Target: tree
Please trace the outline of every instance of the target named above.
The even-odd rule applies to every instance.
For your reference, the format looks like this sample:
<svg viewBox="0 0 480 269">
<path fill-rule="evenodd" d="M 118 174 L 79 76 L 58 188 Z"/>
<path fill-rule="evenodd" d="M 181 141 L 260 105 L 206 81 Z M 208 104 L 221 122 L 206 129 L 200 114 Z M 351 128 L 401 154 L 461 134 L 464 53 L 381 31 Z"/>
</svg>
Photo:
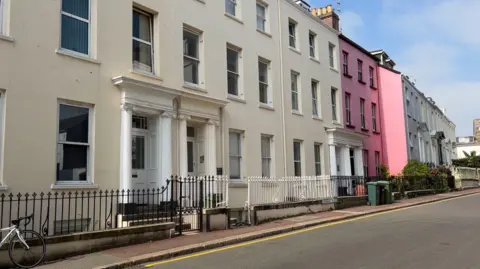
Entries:
<svg viewBox="0 0 480 269">
<path fill-rule="evenodd" d="M 478 159 L 476 155 L 476 151 L 471 151 L 470 154 L 465 151 L 463 151 L 464 154 L 466 158 L 467 165 L 470 167 L 477 168 L 478 166 Z"/>
<path fill-rule="evenodd" d="M 430 175 L 430 170 L 427 165 L 419 162 L 415 160 L 410 160 L 405 166 L 402 170 L 402 175 L 405 176 L 426 176 Z"/>
</svg>

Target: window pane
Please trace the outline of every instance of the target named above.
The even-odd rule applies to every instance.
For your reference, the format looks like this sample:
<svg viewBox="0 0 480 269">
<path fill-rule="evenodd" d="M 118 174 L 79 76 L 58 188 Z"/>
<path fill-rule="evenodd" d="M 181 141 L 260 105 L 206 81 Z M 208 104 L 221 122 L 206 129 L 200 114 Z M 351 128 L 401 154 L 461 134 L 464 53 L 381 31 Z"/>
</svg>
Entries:
<svg viewBox="0 0 480 269">
<path fill-rule="evenodd" d="M 198 59 L 198 35 L 195 34 L 188 31 L 184 31 L 183 33 L 184 39 L 184 55 L 192 57 Z"/>
<path fill-rule="evenodd" d="M 133 68 L 136 69 L 148 72 L 152 72 L 152 53 L 151 49 L 152 49 L 151 45 L 146 44 L 135 40 L 133 40 L 133 51 L 132 56 L 133 64 Z"/>
<path fill-rule="evenodd" d="M 261 62 L 260 61 L 258 65 L 259 71 L 259 81 L 266 83 L 268 83 L 268 64 Z"/>
<path fill-rule="evenodd" d="M 62 11 L 69 13 L 87 20 L 89 19 L 89 0 L 62 0 Z"/>
<path fill-rule="evenodd" d="M 259 83 L 259 85 L 260 93 L 259 91 L 260 98 L 259 98 L 261 103 L 267 104 L 268 102 L 268 85 L 262 84 L 264 83 Z"/>
<path fill-rule="evenodd" d="M 240 179 L 241 172 L 240 171 L 240 165 L 241 167 L 240 161 L 240 157 L 232 156 L 230 156 L 229 163 L 230 174 L 230 178 L 235 179 Z"/>
<path fill-rule="evenodd" d="M 193 142 L 189 142 L 191 141 L 187 142 L 187 164 L 188 168 L 187 168 L 189 173 L 193 173 L 194 171 L 194 160 L 193 155 L 194 157 L 193 146 Z"/>
<path fill-rule="evenodd" d="M 226 12 L 230 14 L 235 16 L 236 14 L 236 5 L 235 0 L 225 0 L 226 10 Z"/>
<path fill-rule="evenodd" d="M 227 68 L 228 70 L 233 72 L 238 73 L 238 52 L 234 50 L 230 49 L 227 49 Z"/>
<path fill-rule="evenodd" d="M 264 31 L 266 31 L 266 26 L 265 19 L 264 19 L 261 17 L 257 16 L 257 29 Z"/>
<path fill-rule="evenodd" d="M 320 145 L 315 145 L 314 148 L 315 162 L 320 162 Z"/>
<path fill-rule="evenodd" d="M 261 142 L 261 148 L 262 158 L 270 158 L 270 138 L 268 137 L 262 137 Z"/>
<path fill-rule="evenodd" d="M 145 169 L 145 137 L 143 136 L 132 136 L 132 169 Z"/>
<path fill-rule="evenodd" d="M 62 14 L 61 35 L 61 47 L 66 49 L 85 54 L 88 54 L 89 40 L 88 42 L 89 34 L 89 27 L 88 23 L 79 20 Z"/>
<path fill-rule="evenodd" d="M 151 27 L 150 16 L 147 15 L 134 10 L 133 13 L 133 37 L 135 37 L 148 42 L 151 42 Z"/>
<path fill-rule="evenodd" d="M 238 95 L 238 76 L 235 74 L 229 72 L 227 73 L 228 87 L 228 93 L 232 95 Z"/>
<path fill-rule="evenodd" d="M 229 135 L 229 145 L 230 155 L 238 156 L 241 154 L 240 147 L 240 134 L 238 133 L 231 132 Z"/>
<path fill-rule="evenodd" d="M 265 8 L 264 6 L 257 3 L 256 6 L 256 13 L 258 17 L 266 18 L 265 17 Z"/>
<path fill-rule="evenodd" d="M 294 165 L 294 175 L 297 176 L 301 176 L 301 162 L 295 162 Z"/>
<path fill-rule="evenodd" d="M 89 123 L 89 109 L 87 108 L 60 104 L 59 109 L 59 129 L 58 140 L 64 142 L 73 142 L 88 143 Z"/>
<path fill-rule="evenodd" d="M 315 166 L 315 171 L 317 176 L 322 175 L 321 169 L 321 165 L 320 163 L 316 163 Z"/>
<path fill-rule="evenodd" d="M 297 93 L 292 91 L 292 109 L 294 110 L 298 110 L 298 97 Z"/>
<path fill-rule="evenodd" d="M 270 159 L 262 159 L 262 177 L 270 177 Z"/>
<path fill-rule="evenodd" d="M 184 58 L 184 81 L 196 84 L 198 84 L 198 62 L 189 58 L 185 57 Z"/>
<path fill-rule="evenodd" d="M 57 181 L 87 181 L 87 162 L 88 146 L 78 145 L 61 144 L 57 144 Z"/>
<path fill-rule="evenodd" d="M 294 142 L 294 160 L 299 161 L 301 160 L 301 152 L 300 143 L 298 142 Z"/>
</svg>

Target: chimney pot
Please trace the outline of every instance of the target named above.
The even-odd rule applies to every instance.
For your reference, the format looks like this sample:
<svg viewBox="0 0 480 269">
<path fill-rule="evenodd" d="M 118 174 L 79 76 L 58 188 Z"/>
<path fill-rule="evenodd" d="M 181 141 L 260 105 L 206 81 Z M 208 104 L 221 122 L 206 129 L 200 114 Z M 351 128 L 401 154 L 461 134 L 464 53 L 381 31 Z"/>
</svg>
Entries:
<svg viewBox="0 0 480 269">
<path fill-rule="evenodd" d="M 312 15 L 317 16 L 317 8 L 312 8 L 311 13 L 312 11 Z"/>
</svg>

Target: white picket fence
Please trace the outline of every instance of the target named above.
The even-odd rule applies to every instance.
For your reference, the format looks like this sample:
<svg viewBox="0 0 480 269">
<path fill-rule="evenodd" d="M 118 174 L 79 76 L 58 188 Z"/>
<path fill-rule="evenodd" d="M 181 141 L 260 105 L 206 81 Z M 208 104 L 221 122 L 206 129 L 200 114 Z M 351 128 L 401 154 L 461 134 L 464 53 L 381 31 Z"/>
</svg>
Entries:
<svg viewBox="0 0 480 269">
<path fill-rule="evenodd" d="M 320 200 L 333 200 L 335 197 L 334 185 L 329 175 L 325 175 L 321 176 L 289 177 L 282 177 L 278 178 L 272 177 L 248 177 L 248 195 L 246 203 L 249 208 L 256 205 L 288 203 L 303 201 Z"/>
</svg>

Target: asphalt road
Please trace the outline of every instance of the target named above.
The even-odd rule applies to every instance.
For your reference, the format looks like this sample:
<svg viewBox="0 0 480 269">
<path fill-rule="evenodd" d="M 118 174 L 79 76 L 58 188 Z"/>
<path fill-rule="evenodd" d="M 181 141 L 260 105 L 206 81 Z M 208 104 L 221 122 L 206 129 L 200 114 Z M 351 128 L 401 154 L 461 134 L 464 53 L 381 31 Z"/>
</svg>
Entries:
<svg viewBox="0 0 480 269">
<path fill-rule="evenodd" d="M 270 269 L 277 268 L 306 268 L 351 269 L 355 268 L 410 269 L 449 269 L 480 268 L 480 195 L 471 196 L 379 215 L 304 232 L 281 238 L 255 243 L 239 247 L 149 267 L 157 269 L 191 269 L 207 268 L 211 269 L 252 268 Z"/>
</svg>

